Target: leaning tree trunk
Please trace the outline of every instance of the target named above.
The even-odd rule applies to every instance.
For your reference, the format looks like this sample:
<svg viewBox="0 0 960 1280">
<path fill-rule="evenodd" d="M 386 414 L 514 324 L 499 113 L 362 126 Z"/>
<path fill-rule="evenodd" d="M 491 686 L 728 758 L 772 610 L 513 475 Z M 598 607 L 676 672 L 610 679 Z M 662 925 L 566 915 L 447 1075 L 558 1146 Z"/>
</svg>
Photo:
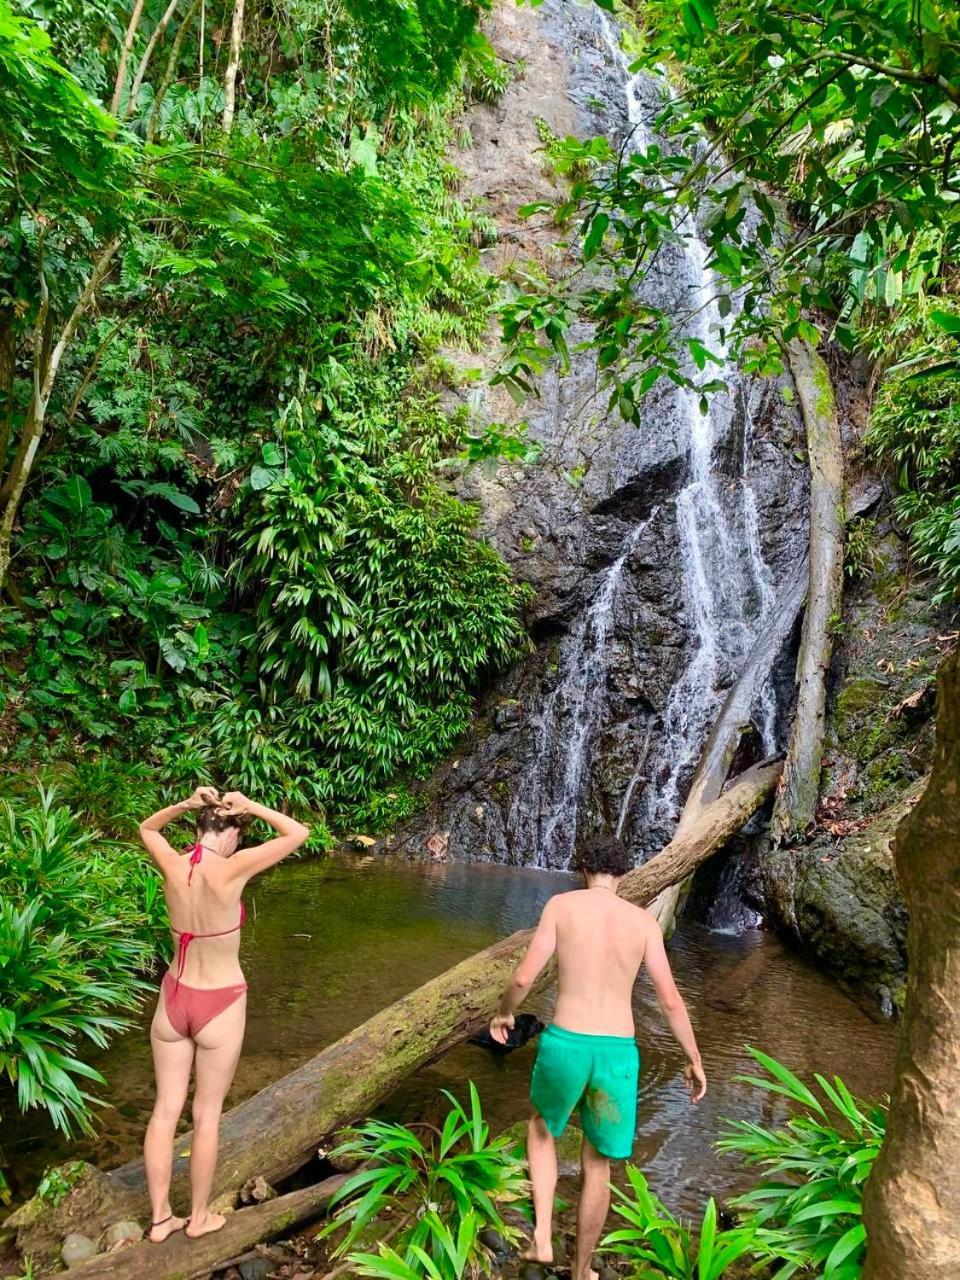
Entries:
<svg viewBox="0 0 960 1280">
<path fill-rule="evenodd" d="M 222 1204 L 232 1203 L 243 1184 L 259 1174 L 272 1182 L 301 1168 L 337 1130 L 367 1113 L 405 1078 L 477 1032 L 490 1018 L 501 992 L 530 941 L 529 929 L 496 943 L 400 999 L 293 1072 L 230 1111 L 223 1120 L 214 1194 Z M 779 763 L 758 765 L 740 775 L 720 798 L 706 807 L 684 835 L 675 837 L 657 856 L 624 878 L 621 893 L 631 901 L 648 904 L 665 886 L 683 879 L 735 834 L 770 795 L 782 770 Z M 94 1236 L 122 1213 L 141 1215 L 147 1210 L 143 1162 L 138 1159 L 106 1175 L 92 1176 L 83 1201 L 71 1192 L 55 1207 L 35 1199 L 12 1214 L 6 1225 L 18 1229 L 18 1244 L 24 1253 L 50 1258 L 52 1244 L 64 1231 L 79 1230 Z M 176 1199 L 186 1199 L 188 1183 L 189 1134 L 177 1142 L 172 1193 Z"/>
<path fill-rule="evenodd" d="M 681 837 L 697 819 L 705 806 L 711 803 L 721 794 L 742 735 L 750 723 L 752 709 L 758 692 L 769 676 L 775 661 L 792 630 L 802 607 L 807 587 L 807 567 L 804 561 L 793 581 L 777 600 L 768 624 L 755 642 L 734 684 L 728 692 L 701 753 L 678 824 L 676 835 Z M 685 881 L 667 887 L 649 906 L 665 935 L 672 933 Z"/>
<path fill-rule="evenodd" d="M 770 828 L 776 843 L 791 842 L 802 835 L 814 819 L 819 792 L 826 709 L 826 676 L 831 661 L 833 628 L 842 604 L 844 471 L 839 421 L 829 373 L 823 359 L 808 345 L 795 339 L 788 345 L 788 355 L 806 429 L 811 477 L 808 592 L 797 667 L 797 701 L 784 768 Z"/>
<path fill-rule="evenodd" d="M 868 1254 L 863 1280 L 956 1280 L 960 1273 L 960 655 L 955 655 L 940 668 L 936 746 L 932 776 L 919 803 L 900 825 L 895 844 L 896 868 L 909 912 L 907 993 L 886 1139 L 865 1190 L 864 1218 L 868 1233 Z"/>
</svg>

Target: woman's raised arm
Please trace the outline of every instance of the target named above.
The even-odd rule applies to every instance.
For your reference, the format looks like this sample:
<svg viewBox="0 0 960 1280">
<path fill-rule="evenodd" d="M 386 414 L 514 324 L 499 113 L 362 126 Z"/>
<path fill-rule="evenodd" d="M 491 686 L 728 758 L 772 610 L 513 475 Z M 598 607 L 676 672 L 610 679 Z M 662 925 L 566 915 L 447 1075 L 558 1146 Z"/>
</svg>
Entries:
<svg viewBox="0 0 960 1280">
<path fill-rule="evenodd" d="M 156 812 L 141 822 L 139 830 L 141 840 L 153 860 L 161 870 L 168 861 L 179 856 L 161 832 L 166 825 L 188 812 L 194 811 L 219 802 L 219 794 L 215 788 L 207 786 L 198 786 L 188 799 L 166 807 Z"/>
</svg>

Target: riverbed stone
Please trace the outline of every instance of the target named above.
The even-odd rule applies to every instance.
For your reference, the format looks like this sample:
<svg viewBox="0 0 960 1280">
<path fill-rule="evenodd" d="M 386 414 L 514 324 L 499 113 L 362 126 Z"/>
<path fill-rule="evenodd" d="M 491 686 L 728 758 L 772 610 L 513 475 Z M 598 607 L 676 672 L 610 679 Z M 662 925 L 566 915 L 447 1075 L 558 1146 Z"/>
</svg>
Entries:
<svg viewBox="0 0 960 1280">
<path fill-rule="evenodd" d="M 97 1252 L 96 1245 L 88 1236 L 73 1231 L 64 1239 L 60 1253 L 63 1264 L 68 1268 L 74 1267 L 94 1256 Z"/>
<path fill-rule="evenodd" d="M 277 1261 L 267 1255 L 241 1261 L 237 1266 L 242 1280 L 266 1280 L 277 1267 Z"/>
<path fill-rule="evenodd" d="M 105 1251 L 113 1248 L 123 1243 L 139 1241 L 143 1236 L 143 1229 L 138 1222 L 132 1219 L 123 1219 L 110 1225 L 101 1237 L 101 1248 Z"/>
</svg>

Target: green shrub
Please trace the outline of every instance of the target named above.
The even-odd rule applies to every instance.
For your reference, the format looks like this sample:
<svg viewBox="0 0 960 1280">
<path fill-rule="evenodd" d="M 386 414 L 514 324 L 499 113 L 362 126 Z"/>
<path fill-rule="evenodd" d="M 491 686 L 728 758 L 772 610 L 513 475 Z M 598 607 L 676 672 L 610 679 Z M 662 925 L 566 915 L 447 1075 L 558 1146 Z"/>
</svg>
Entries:
<svg viewBox="0 0 960 1280">
<path fill-rule="evenodd" d="M 766 1074 L 762 1077 L 744 1076 L 738 1079 L 789 1100 L 797 1109 L 782 1129 L 772 1129 L 747 1121 L 732 1122 L 717 1147 L 767 1171 L 757 1187 L 734 1201 L 746 1228 L 771 1233 L 786 1264 L 777 1272 L 777 1280 L 786 1280 L 803 1268 L 825 1280 L 858 1280 L 865 1255 L 865 1232 L 861 1219 L 862 1192 L 883 1139 L 886 1119 L 883 1106 L 866 1106 L 855 1100 L 839 1077 L 832 1084 L 820 1075 L 814 1076 L 824 1102 L 784 1066 L 756 1049 L 748 1050 Z"/>
<path fill-rule="evenodd" d="M 403 1280 L 455 1280 L 488 1264 L 479 1233 L 489 1227 L 511 1241 L 518 1234 L 502 1220 L 501 1206 L 520 1197 L 526 1185 L 519 1152 L 506 1136 L 491 1140 L 476 1088 L 471 1081 L 469 1111 L 452 1095 L 444 1091 L 452 1106 L 440 1132 L 424 1124 L 425 1140 L 408 1127 L 370 1120 L 336 1150 L 337 1157 L 361 1160 L 363 1167 L 351 1176 L 334 1197 L 335 1214 L 325 1232 L 346 1231 L 336 1248 L 359 1274 Z M 378 1254 L 363 1253 L 356 1245 L 367 1242 L 372 1223 L 386 1212 L 395 1224 L 390 1240 L 380 1239 Z"/>
<path fill-rule="evenodd" d="M 918 564 L 938 578 L 937 603 L 960 599 L 960 379 L 956 363 L 957 335 L 960 319 L 938 311 L 933 313 L 936 322 L 924 321 L 898 365 L 884 379 L 877 397 L 865 443 L 870 454 L 892 470 L 899 491 L 895 501 L 895 510 L 908 529 Z M 955 326 L 946 336 L 942 327 L 952 319 Z"/>
<path fill-rule="evenodd" d="M 751 1225 L 741 1225 L 727 1229 L 719 1229 L 716 1205 L 712 1197 L 707 1203 L 698 1239 L 650 1192 L 643 1174 L 629 1163 L 626 1168 L 630 1192 L 614 1187 L 613 1212 L 628 1224 L 606 1236 L 600 1247 L 632 1263 L 631 1276 L 668 1280 L 721 1280 L 732 1264 L 745 1258 L 756 1259 L 783 1258 L 775 1234 Z"/>
<path fill-rule="evenodd" d="M 6 801 L 0 813 L 0 1075 L 16 1088 L 19 1108 L 45 1107 L 56 1127 L 69 1134 L 76 1128 L 92 1132 L 90 1082 L 104 1084 L 103 1078 L 80 1059 L 84 1040 L 103 1048 L 112 1034 L 126 1026 L 148 988 L 141 975 L 151 967 L 164 931 L 165 914 L 160 881 L 139 850 L 105 839 L 85 826 L 50 790 L 41 790 L 35 799 Z"/>
</svg>

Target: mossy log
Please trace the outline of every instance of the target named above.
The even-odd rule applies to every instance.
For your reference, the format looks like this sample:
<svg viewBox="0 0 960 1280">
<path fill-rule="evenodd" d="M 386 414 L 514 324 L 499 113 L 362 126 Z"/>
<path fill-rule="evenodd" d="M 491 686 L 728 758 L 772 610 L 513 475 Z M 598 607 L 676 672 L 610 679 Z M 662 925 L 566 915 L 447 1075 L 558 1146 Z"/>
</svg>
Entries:
<svg viewBox="0 0 960 1280">
<path fill-rule="evenodd" d="M 807 344 L 795 339 L 788 346 L 788 357 L 806 429 L 811 479 L 809 549 L 809 579 L 797 670 L 797 700 L 784 767 L 771 822 L 771 833 L 776 843 L 789 843 L 802 836 L 814 819 L 818 799 L 826 713 L 826 676 L 831 660 L 833 631 L 841 609 L 843 582 L 844 484 L 843 454 L 838 415 L 829 372 L 823 359 Z"/>
<path fill-rule="evenodd" d="M 273 1183 L 303 1166 L 342 1127 L 366 1115 L 404 1079 L 481 1029 L 491 1015 L 501 992 L 531 938 L 530 930 L 514 934 L 473 956 L 397 1001 L 295 1070 L 224 1115 L 214 1195 L 222 1205 L 233 1203 L 242 1184 L 260 1174 Z M 767 763 L 743 772 L 720 798 L 703 808 L 698 820 L 647 863 L 625 877 L 621 892 L 631 901 L 647 904 L 669 885 L 683 880 L 745 824 L 772 792 L 781 771 L 780 763 Z M 18 1247 L 27 1254 L 49 1249 L 52 1234 L 79 1230 L 93 1237 L 118 1216 L 146 1217 L 147 1205 L 143 1162 L 137 1159 L 99 1178 L 98 1198 L 80 1211 L 69 1193 L 56 1207 L 30 1201 L 7 1220 L 18 1232 Z M 189 1134 L 178 1142 L 172 1191 L 175 1207 L 187 1201 Z M 547 972 L 541 982 L 546 985 L 553 976 Z"/>
<path fill-rule="evenodd" d="M 98 1255 L 70 1269 L 70 1276 L 85 1280 L 197 1280 L 230 1259 L 243 1254 L 259 1242 L 288 1233 L 299 1224 L 319 1214 L 346 1179 L 347 1174 L 338 1174 L 319 1183 L 228 1215 L 225 1226 L 219 1231 L 194 1239 L 187 1238 L 183 1232 L 176 1232 L 160 1245 L 145 1241 Z"/>
<path fill-rule="evenodd" d="M 931 778 L 921 799 L 902 822 L 893 845 L 897 870 L 909 913 L 907 991 L 886 1138 L 865 1190 L 864 1219 L 868 1234 L 868 1254 L 862 1280 L 955 1280 L 960 1274 L 960 966 L 960 696 L 960 655 L 953 655 L 941 668 L 938 686 L 937 737 Z"/>
</svg>

